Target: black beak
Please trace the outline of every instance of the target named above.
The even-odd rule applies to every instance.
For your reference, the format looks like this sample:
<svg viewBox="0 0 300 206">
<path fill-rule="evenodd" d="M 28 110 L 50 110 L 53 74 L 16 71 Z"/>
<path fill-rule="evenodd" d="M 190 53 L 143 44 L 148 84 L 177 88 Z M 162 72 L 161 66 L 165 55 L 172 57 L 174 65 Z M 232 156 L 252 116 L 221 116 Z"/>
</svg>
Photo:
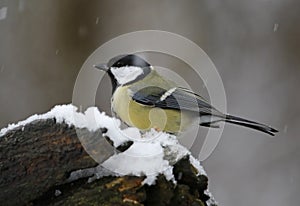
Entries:
<svg viewBox="0 0 300 206">
<path fill-rule="evenodd" d="M 109 66 L 108 68 L 107 64 L 96 64 L 98 65 L 93 65 L 93 67 L 101 70 L 107 72 L 109 70 Z"/>
</svg>

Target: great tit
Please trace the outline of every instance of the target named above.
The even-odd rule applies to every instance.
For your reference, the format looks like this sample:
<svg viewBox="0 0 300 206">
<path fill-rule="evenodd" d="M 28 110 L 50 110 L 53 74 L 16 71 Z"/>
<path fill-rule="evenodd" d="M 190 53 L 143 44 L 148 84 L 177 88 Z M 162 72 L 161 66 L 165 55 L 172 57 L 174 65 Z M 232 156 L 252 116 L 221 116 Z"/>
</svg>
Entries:
<svg viewBox="0 0 300 206">
<path fill-rule="evenodd" d="M 146 130 L 153 128 L 170 133 L 176 134 L 185 130 L 193 122 L 198 121 L 201 126 L 212 127 L 218 127 L 218 123 L 222 122 L 226 122 L 258 130 L 273 136 L 279 131 L 266 125 L 234 116 L 222 113 L 215 108 L 199 95 L 188 89 L 179 86 L 175 83 L 162 76 L 146 61 L 140 57 L 134 54 L 116 56 L 111 59 L 105 64 L 94 65 L 95 68 L 105 71 L 109 75 L 112 85 L 113 92 L 111 102 L 113 112 L 124 122 L 128 125 L 136 127 L 141 130 Z"/>
</svg>

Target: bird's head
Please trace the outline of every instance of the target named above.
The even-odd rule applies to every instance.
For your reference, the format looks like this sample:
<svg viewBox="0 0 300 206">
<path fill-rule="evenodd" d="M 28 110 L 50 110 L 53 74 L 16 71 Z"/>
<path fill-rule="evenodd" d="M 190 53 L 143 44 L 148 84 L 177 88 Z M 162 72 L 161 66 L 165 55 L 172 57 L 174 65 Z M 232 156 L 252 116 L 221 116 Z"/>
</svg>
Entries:
<svg viewBox="0 0 300 206">
<path fill-rule="evenodd" d="M 134 54 L 131 54 L 127 55 L 121 55 L 114 57 L 107 62 L 109 63 L 94 65 L 95 68 L 102 70 L 108 73 L 112 82 L 114 89 L 118 86 L 121 85 L 125 85 L 136 82 L 137 81 L 144 78 L 146 75 L 150 73 L 151 69 L 151 65 L 146 61 L 140 57 Z"/>
</svg>

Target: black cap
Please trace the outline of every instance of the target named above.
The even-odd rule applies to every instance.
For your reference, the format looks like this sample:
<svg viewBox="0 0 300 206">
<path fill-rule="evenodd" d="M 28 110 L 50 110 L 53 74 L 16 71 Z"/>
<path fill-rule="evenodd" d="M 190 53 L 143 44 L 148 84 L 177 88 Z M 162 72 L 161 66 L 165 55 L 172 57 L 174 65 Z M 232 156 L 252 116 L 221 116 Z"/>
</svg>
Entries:
<svg viewBox="0 0 300 206">
<path fill-rule="evenodd" d="M 141 67 L 141 68 L 145 67 L 149 67 L 150 65 L 150 64 L 140 57 L 136 55 L 132 54 L 128 54 L 130 55 L 120 55 L 111 59 L 108 63 L 107 66 L 110 67 L 117 67 L 132 66 Z"/>
</svg>

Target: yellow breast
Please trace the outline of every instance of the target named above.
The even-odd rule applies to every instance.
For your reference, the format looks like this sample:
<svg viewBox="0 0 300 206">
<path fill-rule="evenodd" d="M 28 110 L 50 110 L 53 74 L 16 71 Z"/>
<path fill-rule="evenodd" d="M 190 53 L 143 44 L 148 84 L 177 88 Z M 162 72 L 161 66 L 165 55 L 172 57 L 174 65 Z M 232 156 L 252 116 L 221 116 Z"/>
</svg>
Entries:
<svg viewBox="0 0 300 206">
<path fill-rule="evenodd" d="M 147 130 L 151 128 L 154 128 L 159 130 L 168 132 L 172 133 L 176 133 L 182 131 L 186 126 L 190 124 L 191 120 L 189 113 L 183 113 L 177 110 L 165 109 L 157 108 L 140 104 L 132 100 L 131 99 L 128 92 L 128 88 L 129 87 L 125 86 L 117 88 L 113 96 L 112 105 L 113 110 L 118 116 L 123 121 L 128 125 L 136 127 L 141 130 Z"/>
</svg>

